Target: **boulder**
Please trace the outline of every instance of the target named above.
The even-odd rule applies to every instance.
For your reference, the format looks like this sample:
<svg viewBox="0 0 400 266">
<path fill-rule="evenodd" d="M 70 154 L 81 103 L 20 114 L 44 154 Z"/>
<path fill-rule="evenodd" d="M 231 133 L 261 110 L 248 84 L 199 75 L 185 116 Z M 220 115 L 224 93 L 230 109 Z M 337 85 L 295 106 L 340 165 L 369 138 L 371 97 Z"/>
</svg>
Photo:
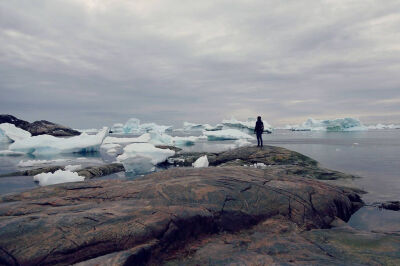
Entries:
<svg viewBox="0 0 400 266">
<path fill-rule="evenodd" d="M 245 264 L 260 262 L 267 264 L 282 252 L 289 250 L 284 243 L 295 241 L 300 255 L 303 248 L 301 240 L 279 241 L 286 232 L 297 234 L 308 230 L 329 228 L 337 218 L 346 221 L 363 204 L 359 196 L 351 189 L 337 187 L 314 180 L 281 173 L 277 174 L 266 170 L 235 166 L 237 167 L 176 168 L 151 174 L 132 181 L 110 180 L 96 180 L 47 186 L 20 193 L 10 194 L 0 197 L 0 264 L 17 265 L 66 265 L 80 262 L 84 265 L 108 264 L 119 265 L 161 264 L 170 261 L 197 262 L 191 259 L 196 247 L 202 258 L 212 258 L 214 253 L 221 257 L 227 256 L 250 258 Z M 276 219 L 281 219 L 277 226 L 288 224 L 294 231 L 283 229 L 270 232 L 268 224 Z M 313 251 L 318 254 L 314 261 L 323 264 L 325 258 L 332 259 L 315 244 Z M 277 245 L 266 250 L 257 240 L 267 244 L 271 241 Z M 225 234 L 234 236 L 237 240 L 232 240 L 220 238 Z M 258 255 L 263 249 L 270 258 Z M 246 245 L 254 245 L 250 252 L 245 249 Z M 267 233 L 258 233 L 258 226 Z M 214 243 L 204 249 L 206 243 Z M 259 244 L 260 251 L 255 250 Z"/>
</svg>

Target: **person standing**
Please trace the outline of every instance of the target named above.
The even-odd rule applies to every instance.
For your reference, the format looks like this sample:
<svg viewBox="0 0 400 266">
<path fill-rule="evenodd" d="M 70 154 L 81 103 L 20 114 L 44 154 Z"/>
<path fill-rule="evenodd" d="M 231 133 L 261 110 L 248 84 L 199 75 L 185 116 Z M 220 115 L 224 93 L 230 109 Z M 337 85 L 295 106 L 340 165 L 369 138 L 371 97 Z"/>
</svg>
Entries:
<svg viewBox="0 0 400 266">
<path fill-rule="evenodd" d="M 263 147 L 263 145 L 262 134 L 264 130 L 264 125 L 261 119 L 261 116 L 258 116 L 257 119 L 255 127 L 254 132 L 255 133 L 257 137 L 257 141 L 258 143 L 257 147 Z"/>
</svg>

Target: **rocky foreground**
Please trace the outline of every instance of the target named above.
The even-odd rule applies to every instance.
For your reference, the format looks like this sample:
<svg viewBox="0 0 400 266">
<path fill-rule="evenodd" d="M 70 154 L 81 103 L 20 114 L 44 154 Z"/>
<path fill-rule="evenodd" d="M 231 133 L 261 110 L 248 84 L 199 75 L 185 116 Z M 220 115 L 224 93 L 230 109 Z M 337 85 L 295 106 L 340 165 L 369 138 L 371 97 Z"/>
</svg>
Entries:
<svg viewBox="0 0 400 266">
<path fill-rule="evenodd" d="M 220 167 L 199 168 L 175 168 L 151 174 L 132 181 L 110 180 L 94 180 L 50 186 L 0 197 L 0 264 L 13 265 L 64 265 L 76 263 L 80 265 L 218 265 L 223 264 L 266 265 L 274 264 L 363 265 L 400 265 L 400 234 L 395 232 L 390 233 L 376 233 L 357 231 L 344 224 L 363 204 L 356 190 L 333 186 L 301 175 L 316 177 L 311 170 L 318 166 L 313 159 L 282 149 L 266 149 L 260 153 L 254 147 L 240 149 L 217 155 L 213 164 Z M 235 162 L 248 163 L 254 159 L 277 163 L 262 169 L 231 165 Z M 307 169 L 304 171 L 286 171 L 290 165 L 281 163 L 290 160 L 293 169 Z"/>
</svg>

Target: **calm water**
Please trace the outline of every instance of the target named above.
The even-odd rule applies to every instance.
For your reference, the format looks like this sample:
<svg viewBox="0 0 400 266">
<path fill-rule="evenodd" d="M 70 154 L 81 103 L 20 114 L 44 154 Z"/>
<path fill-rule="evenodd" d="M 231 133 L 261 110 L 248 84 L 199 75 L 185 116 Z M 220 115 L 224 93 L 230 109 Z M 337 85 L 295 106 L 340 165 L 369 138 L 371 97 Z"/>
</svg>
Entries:
<svg viewBox="0 0 400 266">
<path fill-rule="evenodd" d="M 284 130 L 276 130 L 272 134 L 264 135 L 264 144 L 273 145 L 287 148 L 302 153 L 315 159 L 324 167 L 356 175 L 362 177 L 351 180 L 342 180 L 333 182 L 343 185 L 357 187 L 369 192 L 363 196 L 363 200 L 368 203 L 392 200 L 400 200 L 400 130 L 373 130 L 362 132 L 295 132 Z M 104 162 L 111 162 L 116 159 L 104 153 L 88 154 L 83 159 L 81 155 L 59 155 L 55 157 L 45 157 L 23 156 L 16 157 L 0 156 L 0 174 L 24 169 L 16 165 L 22 160 L 46 160 L 63 159 L 62 163 L 58 162 L 52 163 L 60 165 L 75 164 L 87 165 L 100 164 Z M 390 229 L 396 228 L 400 231 L 400 212 L 382 211 L 373 208 L 367 207 L 362 209 L 354 215 L 349 223 L 361 229 L 375 229 L 383 224 L 390 223 L 386 226 Z M 37 186 L 33 181 L 33 177 L 11 177 L 9 178 L 0 178 L 0 194 L 25 190 Z M 220 152 L 232 146 L 232 141 L 219 141 L 215 142 L 201 141 L 193 146 L 185 147 L 185 151 L 197 151 Z M 112 178 L 129 179 L 135 177 L 116 174 L 104 178 Z M 6 149 L 7 145 L 2 145 L 0 149 Z M 176 135 L 185 135 L 183 132 Z"/>
</svg>

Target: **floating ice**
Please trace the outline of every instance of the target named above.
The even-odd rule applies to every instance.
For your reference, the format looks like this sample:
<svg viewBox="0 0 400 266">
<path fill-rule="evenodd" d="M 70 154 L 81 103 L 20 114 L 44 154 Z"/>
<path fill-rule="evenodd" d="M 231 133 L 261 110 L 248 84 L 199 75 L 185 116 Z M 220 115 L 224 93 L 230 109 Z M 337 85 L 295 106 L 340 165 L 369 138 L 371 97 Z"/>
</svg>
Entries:
<svg viewBox="0 0 400 266">
<path fill-rule="evenodd" d="M 22 140 L 31 137 L 31 133 L 22 129 L 19 128 L 12 124 L 8 123 L 4 123 L 0 124 L 0 142 L 11 142 L 19 140 Z"/>
<path fill-rule="evenodd" d="M 126 143 L 142 143 L 149 142 L 151 138 L 150 134 L 149 133 L 145 133 L 138 137 L 126 138 L 111 137 L 109 136 L 104 139 L 103 145 L 106 144 L 113 144 L 117 143 L 121 144 Z"/>
<path fill-rule="evenodd" d="M 140 134 L 148 132 L 157 132 L 161 133 L 172 130 L 172 126 L 159 125 L 155 123 L 148 123 L 140 124 L 140 120 L 136 118 L 130 118 L 124 125 L 119 123 L 113 125 L 111 129 L 112 133 L 136 134 Z"/>
<path fill-rule="evenodd" d="M 84 177 L 80 176 L 75 172 L 70 171 L 66 170 L 67 171 L 59 170 L 58 170 L 53 173 L 49 172 L 50 173 L 42 173 L 34 176 L 33 180 L 39 182 L 40 187 L 41 186 L 45 186 L 55 184 L 70 182 L 74 182 L 83 181 Z"/>
<path fill-rule="evenodd" d="M 229 128 L 244 130 L 251 132 L 253 132 L 255 127 L 256 121 L 256 119 L 252 118 L 248 118 L 248 120 L 246 121 L 240 121 L 234 118 L 229 119 L 231 120 L 223 120 L 222 123 L 223 127 L 224 125 L 224 129 L 226 128 L 230 129 Z M 265 121 L 263 121 L 264 127 L 264 131 L 269 132 L 273 131 L 272 130 L 272 127 Z"/>
<path fill-rule="evenodd" d="M 245 139 L 238 139 L 240 140 L 236 140 L 234 143 L 235 147 L 240 147 L 251 146 L 252 144 L 252 143 Z"/>
<path fill-rule="evenodd" d="M 176 153 L 174 151 L 167 149 L 163 149 L 157 148 L 153 145 L 149 143 L 135 143 L 127 145 L 124 149 L 124 153 L 116 158 L 124 165 L 126 172 L 133 172 L 139 174 L 149 172 L 153 170 L 155 165 L 162 162 L 166 161 L 168 157 L 172 156 Z"/>
<path fill-rule="evenodd" d="M 207 155 L 205 155 L 200 157 L 191 165 L 195 168 L 197 168 L 208 167 L 209 165 L 209 164 L 208 160 Z"/>
<path fill-rule="evenodd" d="M 387 125 L 385 125 L 380 123 L 376 125 L 371 125 L 366 127 L 369 129 L 379 130 L 386 129 L 400 129 L 400 125 L 391 124 Z"/>
<path fill-rule="evenodd" d="M 1 150 L 0 152 L 0 156 L 21 156 L 26 154 L 23 152 L 19 152 L 8 150 Z"/>
<path fill-rule="evenodd" d="M 58 138 L 53 136 L 47 135 L 43 135 L 31 137 L 16 141 L 9 146 L 9 149 L 13 151 L 23 152 L 31 154 L 46 154 L 69 153 L 80 153 L 93 152 L 98 151 L 104 139 L 108 133 L 108 128 L 104 127 L 100 132 L 95 135 L 87 135 L 86 133 L 82 133 L 81 135 L 68 138 Z"/>
<path fill-rule="evenodd" d="M 82 169 L 82 165 L 67 165 L 63 168 L 67 171 L 71 171 L 72 172 Z"/>
<path fill-rule="evenodd" d="M 204 131 L 202 130 L 210 131 L 221 130 L 223 127 L 222 123 L 215 126 L 212 126 L 208 124 L 199 124 L 187 122 L 184 122 L 183 126 L 183 130 L 186 131 Z"/>
<path fill-rule="evenodd" d="M 97 129 L 91 128 L 93 129 L 74 129 L 82 133 L 93 134 L 95 134 L 99 132 L 100 130 L 101 129 Z"/>
<path fill-rule="evenodd" d="M 118 123 L 114 124 L 111 128 L 111 132 L 114 133 L 123 133 L 123 129 L 124 125 L 121 123 Z"/>
<path fill-rule="evenodd" d="M 182 147 L 183 146 L 189 146 L 194 145 L 195 142 L 201 139 L 205 139 L 205 137 L 203 136 L 196 137 L 196 136 L 181 137 L 177 136 L 173 137 L 167 134 L 163 133 L 154 132 L 150 132 L 150 140 L 149 142 L 155 145 L 166 145 Z"/>
<path fill-rule="evenodd" d="M 359 131 L 368 130 L 368 128 L 362 125 L 362 124 L 358 119 L 352 118 L 342 118 L 331 120 L 318 120 L 310 118 L 301 125 L 292 127 L 292 131 L 311 131 L 309 130 L 316 131 Z"/>
<path fill-rule="evenodd" d="M 235 129 L 222 129 L 224 130 L 214 131 L 204 131 L 203 134 L 208 137 L 209 142 L 210 141 L 227 140 L 249 139 L 253 139 L 255 138 L 239 130 Z"/>
<path fill-rule="evenodd" d="M 17 166 L 22 167 L 30 167 L 40 165 L 50 164 L 59 163 L 64 163 L 70 160 L 66 159 L 55 159 L 53 160 L 32 160 L 20 161 L 17 165 Z"/>
</svg>

